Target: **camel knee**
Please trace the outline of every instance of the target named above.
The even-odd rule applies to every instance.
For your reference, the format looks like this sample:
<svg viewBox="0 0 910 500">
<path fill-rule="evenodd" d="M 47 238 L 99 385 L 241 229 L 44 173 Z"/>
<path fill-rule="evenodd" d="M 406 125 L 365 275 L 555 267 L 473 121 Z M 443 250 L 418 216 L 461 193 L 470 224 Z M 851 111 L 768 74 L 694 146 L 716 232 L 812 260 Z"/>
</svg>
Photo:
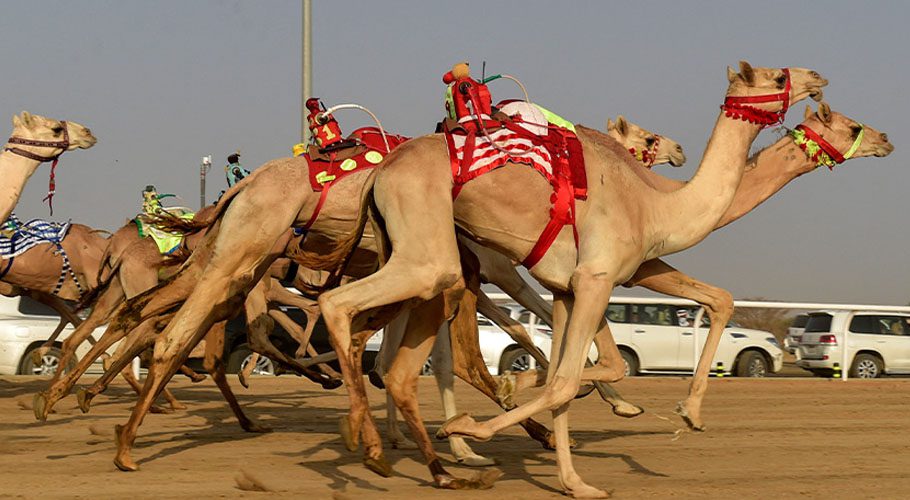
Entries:
<svg viewBox="0 0 910 500">
<path fill-rule="evenodd" d="M 734 307 L 732 294 L 726 290 L 722 289 L 714 289 L 712 295 L 711 300 L 706 303 L 707 311 L 712 322 L 716 319 L 728 320 L 733 314 Z M 725 320 L 722 324 L 726 324 Z"/>
<path fill-rule="evenodd" d="M 579 385 L 579 380 L 571 380 L 565 377 L 560 376 L 556 376 L 548 385 L 542 397 L 547 408 L 551 410 L 554 410 L 571 401 L 577 393 Z"/>
<path fill-rule="evenodd" d="M 452 289 L 451 293 L 455 294 L 460 300 L 460 295 L 464 290 L 461 267 L 457 261 L 453 263 L 432 264 L 424 266 L 415 271 L 426 278 L 420 280 L 428 285 L 418 296 L 418 297 L 424 300 L 429 300 L 443 292 Z M 461 286 L 457 288 L 458 283 L 461 282 Z"/>
<path fill-rule="evenodd" d="M 385 376 L 386 389 L 397 407 L 401 408 L 405 408 L 412 404 L 416 399 L 416 376 L 413 380 L 398 373 L 390 373 Z"/>
</svg>

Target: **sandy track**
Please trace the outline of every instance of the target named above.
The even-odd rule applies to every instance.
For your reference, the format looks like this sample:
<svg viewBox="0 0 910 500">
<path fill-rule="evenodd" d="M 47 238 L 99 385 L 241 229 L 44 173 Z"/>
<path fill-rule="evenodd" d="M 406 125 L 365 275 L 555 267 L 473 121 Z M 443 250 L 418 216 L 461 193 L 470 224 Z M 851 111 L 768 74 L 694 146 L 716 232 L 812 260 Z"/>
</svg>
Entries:
<svg viewBox="0 0 910 500">
<path fill-rule="evenodd" d="M 504 475 L 492 490 L 456 493 L 434 489 L 416 451 L 386 450 L 397 475 L 385 480 L 361 467 L 359 453 L 346 452 L 336 432 L 337 420 L 347 401 L 343 389 L 327 393 L 308 381 L 288 376 L 279 378 L 256 378 L 249 392 L 233 382 L 249 415 L 274 428 L 274 433 L 259 435 L 241 432 L 210 380 L 196 385 L 180 380 L 174 391 L 191 409 L 171 415 L 150 415 L 144 423 L 133 455 L 143 470 L 124 474 L 113 467 L 113 424 L 125 422 L 133 398 L 121 384 L 111 388 L 87 416 L 80 413 L 72 397 L 63 400 L 45 425 L 34 421 L 30 407 L 31 395 L 46 382 L 24 377 L 0 378 L 0 496 L 42 497 L 149 498 L 272 497 L 356 499 L 361 498 L 432 498 L 531 499 L 560 497 L 553 452 L 544 451 L 516 428 L 474 448 L 497 458 Z M 574 455 L 577 469 L 590 483 L 611 491 L 615 498 L 906 498 L 910 493 L 910 379 L 838 382 L 815 379 L 736 380 L 711 380 L 705 415 L 710 430 L 703 434 L 685 434 L 672 442 L 677 420 L 669 423 L 649 413 L 629 421 L 611 416 L 601 401 L 593 396 L 572 405 L 573 436 L 580 444 Z M 622 382 L 619 390 L 654 413 L 668 416 L 688 387 L 685 378 L 642 377 Z M 431 378 L 421 380 L 422 411 L 432 432 L 443 421 Z M 462 384 L 457 388 L 462 409 L 482 417 L 496 415 L 496 408 Z M 242 470 L 274 490 L 274 494 L 239 490 L 234 478 Z M 374 415 L 384 417 L 382 392 L 371 389 Z M 451 465 L 450 470 L 465 477 L 474 471 Z"/>
</svg>

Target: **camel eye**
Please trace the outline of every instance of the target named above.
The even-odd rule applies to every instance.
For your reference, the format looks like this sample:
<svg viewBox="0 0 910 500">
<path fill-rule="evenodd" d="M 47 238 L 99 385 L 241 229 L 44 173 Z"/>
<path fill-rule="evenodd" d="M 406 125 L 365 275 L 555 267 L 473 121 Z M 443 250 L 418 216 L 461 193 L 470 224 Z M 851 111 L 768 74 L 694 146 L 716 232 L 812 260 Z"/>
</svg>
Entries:
<svg viewBox="0 0 910 500">
<path fill-rule="evenodd" d="M 776 78 L 775 81 L 780 88 L 781 86 L 781 88 L 785 85 L 786 81 L 786 76 L 782 75 Z"/>
<path fill-rule="evenodd" d="M 63 127 L 59 125 L 54 127 L 50 130 L 55 134 L 53 135 L 57 135 L 59 134 L 63 131 Z"/>
<path fill-rule="evenodd" d="M 862 129 L 863 128 L 858 125 L 852 125 L 851 128 L 851 134 L 853 138 L 859 137 L 858 136 Z"/>
<path fill-rule="evenodd" d="M 653 146 L 655 142 L 655 138 L 652 136 L 650 136 L 646 138 L 645 141 L 646 144 L 649 148 Z"/>
</svg>

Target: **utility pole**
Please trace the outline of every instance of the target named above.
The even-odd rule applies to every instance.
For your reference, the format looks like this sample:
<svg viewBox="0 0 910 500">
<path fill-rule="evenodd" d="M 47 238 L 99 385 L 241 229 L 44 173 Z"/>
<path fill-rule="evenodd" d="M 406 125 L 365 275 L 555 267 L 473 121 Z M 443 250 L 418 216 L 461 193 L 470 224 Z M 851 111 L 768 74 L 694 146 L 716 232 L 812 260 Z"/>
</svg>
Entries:
<svg viewBox="0 0 910 500">
<path fill-rule="evenodd" d="M 310 135 L 306 117 L 307 113 L 305 106 L 306 100 L 312 96 L 312 23 L 311 16 L 312 0 L 302 0 L 302 83 L 300 109 L 301 117 L 301 140 L 304 144 L 308 143 Z"/>
<path fill-rule="evenodd" d="M 205 184 L 206 176 L 207 172 L 211 169 L 212 163 L 212 154 L 202 157 L 200 167 L 200 209 L 206 206 L 205 195 Z"/>
</svg>

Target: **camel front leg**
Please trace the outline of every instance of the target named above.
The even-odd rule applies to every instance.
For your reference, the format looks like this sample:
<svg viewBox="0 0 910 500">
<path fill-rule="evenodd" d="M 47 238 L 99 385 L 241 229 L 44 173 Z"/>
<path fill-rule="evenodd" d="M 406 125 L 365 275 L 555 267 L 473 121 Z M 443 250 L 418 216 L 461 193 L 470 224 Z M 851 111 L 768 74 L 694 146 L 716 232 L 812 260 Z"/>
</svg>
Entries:
<svg viewBox="0 0 910 500">
<path fill-rule="evenodd" d="M 422 453 L 436 484 L 441 488 L 456 489 L 490 487 L 498 475 L 480 483 L 474 484 L 469 481 L 455 477 L 445 470 L 436 454 L 420 416 L 417 395 L 417 384 L 421 368 L 433 347 L 437 332 L 443 321 L 444 315 L 444 298 L 439 296 L 414 308 L 411 312 L 404 337 L 386 379 L 388 390 L 409 426 L 413 437 Z"/>
<path fill-rule="evenodd" d="M 376 358 L 373 370 L 369 373 L 369 377 L 374 386 L 385 389 L 386 387 L 382 378 L 387 372 L 393 361 L 403 339 L 410 311 L 403 311 L 389 322 L 384 329 L 383 337 L 378 356 Z M 397 409 L 390 392 L 386 391 L 386 406 L 387 410 L 386 427 L 387 433 L 386 437 L 393 449 L 417 449 L 417 445 L 402 433 L 399 425 Z M 374 378 L 378 380 L 382 384 L 377 384 Z"/>
<path fill-rule="evenodd" d="M 272 431 L 268 427 L 258 424 L 246 416 L 230 387 L 225 374 L 226 367 L 223 358 L 226 321 L 221 321 L 213 326 L 205 336 L 205 347 L 204 364 L 205 368 L 210 374 L 236 417 L 242 429 L 248 432 L 262 433 Z"/>
<path fill-rule="evenodd" d="M 433 345 L 432 356 L 433 374 L 436 380 L 443 406 L 446 419 L 454 417 L 457 413 L 454 391 L 453 358 L 448 324 L 443 323 L 440 327 Z M 450 448 L 458 463 L 473 467 L 495 465 L 495 460 L 484 457 L 474 452 L 461 436 L 449 436 L 449 442 Z"/>
<path fill-rule="evenodd" d="M 437 433 L 438 438 L 454 434 L 460 434 L 486 441 L 500 431 L 547 408 L 553 411 L 560 482 L 569 495 L 582 498 L 602 498 L 607 496 L 606 492 L 586 484 L 575 471 L 571 461 L 567 419 L 568 404 L 576 393 L 596 329 L 608 304 L 614 281 L 614 273 L 600 272 L 580 267 L 572 278 L 575 301 L 564 339 L 555 344 L 551 356 L 551 368 L 553 375 L 542 395 L 528 403 L 522 405 L 513 410 L 479 424 L 466 414 L 450 420 Z"/>
<path fill-rule="evenodd" d="M 665 294 L 693 300 L 704 306 L 710 320 L 710 329 L 693 378 L 690 385 L 688 398 L 679 404 L 676 411 L 684 420 L 691 429 L 704 432 L 705 428 L 701 415 L 701 406 L 707 388 L 710 369 L 725 327 L 733 315 L 733 297 L 728 291 L 697 280 L 677 270 L 660 260 L 656 259 L 644 263 L 633 277 L 635 284 Z"/>
</svg>

